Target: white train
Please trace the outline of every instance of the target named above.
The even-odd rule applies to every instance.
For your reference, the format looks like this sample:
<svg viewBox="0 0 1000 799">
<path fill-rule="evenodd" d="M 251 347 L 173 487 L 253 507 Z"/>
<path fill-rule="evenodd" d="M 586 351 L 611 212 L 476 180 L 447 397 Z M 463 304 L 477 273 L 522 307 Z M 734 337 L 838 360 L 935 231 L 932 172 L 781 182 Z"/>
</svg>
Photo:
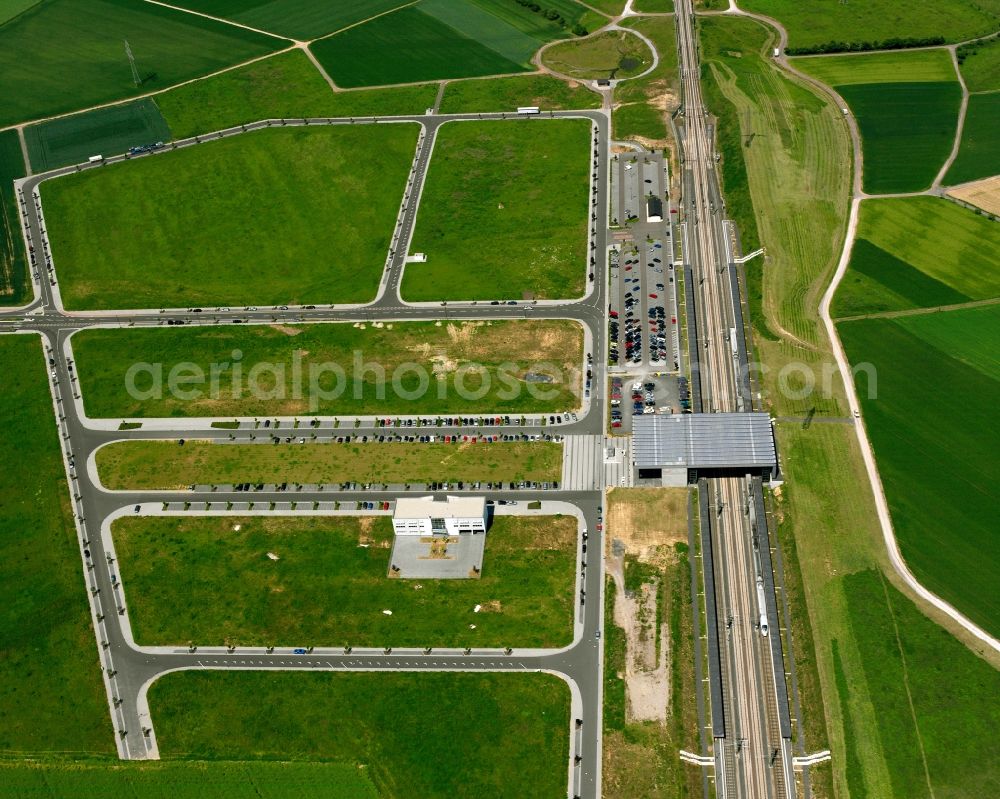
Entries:
<svg viewBox="0 0 1000 799">
<path fill-rule="evenodd" d="M 759 612 L 759 629 L 762 636 L 767 638 L 768 632 L 768 628 L 765 599 L 764 586 L 762 577 L 758 576 L 756 581 L 758 608 Z"/>
</svg>

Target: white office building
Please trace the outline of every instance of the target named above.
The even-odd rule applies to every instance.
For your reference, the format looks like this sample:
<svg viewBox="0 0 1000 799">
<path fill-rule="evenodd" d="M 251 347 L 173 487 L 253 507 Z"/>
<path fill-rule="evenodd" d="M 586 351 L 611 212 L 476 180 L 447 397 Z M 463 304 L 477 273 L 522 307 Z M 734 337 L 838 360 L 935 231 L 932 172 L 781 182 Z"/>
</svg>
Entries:
<svg viewBox="0 0 1000 799">
<path fill-rule="evenodd" d="M 415 498 L 403 497 L 396 501 L 393 517 L 394 534 L 419 536 L 471 534 L 485 533 L 487 524 L 486 502 L 484 497 L 466 497 L 448 496 L 439 501 L 432 496 Z"/>
</svg>

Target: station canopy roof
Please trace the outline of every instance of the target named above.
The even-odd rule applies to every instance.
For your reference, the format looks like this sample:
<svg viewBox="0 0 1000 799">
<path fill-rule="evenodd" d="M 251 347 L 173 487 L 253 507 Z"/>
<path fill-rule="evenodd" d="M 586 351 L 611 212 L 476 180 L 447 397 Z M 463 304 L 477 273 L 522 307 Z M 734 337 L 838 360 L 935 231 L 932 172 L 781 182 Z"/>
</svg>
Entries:
<svg viewBox="0 0 1000 799">
<path fill-rule="evenodd" d="M 633 417 L 632 451 L 635 464 L 639 469 L 672 468 L 691 468 L 695 469 L 776 468 L 776 452 L 769 414 L 762 412 L 747 413 L 713 413 L 664 415 L 644 414 Z"/>
</svg>

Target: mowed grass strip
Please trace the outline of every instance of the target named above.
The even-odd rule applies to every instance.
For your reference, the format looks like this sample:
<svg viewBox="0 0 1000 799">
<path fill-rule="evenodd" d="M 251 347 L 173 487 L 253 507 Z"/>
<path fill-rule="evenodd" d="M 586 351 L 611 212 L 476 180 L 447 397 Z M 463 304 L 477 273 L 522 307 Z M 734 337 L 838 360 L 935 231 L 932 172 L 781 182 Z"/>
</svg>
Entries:
<svg viewBox="0 0 1000 799">
<path fill-rule="evenodd" d="M 563 444 L 547 442 L 465 442 L 457 444 L 392 442 L 339 444 L 334 442 L 311 443 L 303 429 L 304 444 L 291 443 L 229 444 L 198 440 L 187 441 L 182 445 L 175 441 L 149 440 L 114 442 L 97 451 L 96 461 L 103 484 L 113 490 L 146 489 L 177 490 L 192 484 L 291 483 L 331 485 L 349 481 L 402 484 L 407 483 L 478 481 L 560 480 Z"/>
<path fill-rule="evenodd" d="M 997 135 L 1000 130 L 1000 91 L 991 93 L 970 95 L 958 155 L 942 181 L 947 185 L 956 185 L 1000 174 L 1000 150 L 997 146 Z M 1000 47 L 995 47 L 996 51 L 1000 54 Z"/>
<path fill-rule="evenodd" d="M 495 516 L 488 532 L 481 579 L 405 580 L 388 577 L 393 534 L 390 517 L 198 517 L 127 517 L 115 521 L 112 528 L 121 578 L 127 587 L 133 635 L 140 644 L 237 643 L 244 645 L 324 645 L 436 647 L 557 647 L 569 644 L 573 636 L 577 520 L 573 517 Z"/>
<path fill-rule="evenodd" d="M 569 690 L 560 678 L 547 674 L 396 673 L 375 674 L 246 672 L 180 673 L 163 676 L 149 688 L 149 702 L 161 754 L 168 759 L 191 754 L 214 760 L 246 759 L 327 760 L 358 764 L 376 785 L 379 795 L 411 799 L 448 796 L 463 799 L 565 795 L 570 728 Z"/>
<path fill-rule="evenodd" d="M 796 68 L 832 86 L 875 83 L 947 82 L 958 79 L 949 52 L 944 47 L 924 50 L 813 56 L 795 57 L 791 62 Z"/>
<path fill-rule="evenodd" d="M 598 33 L 587 38 L 557 43 L 542 52 L 542 63 L 548 68 L 567 77 L 582 80 L 593 80 L 605 78 L 627 78 L 642 74 L 653 62 L 653 54 L 643 40 L 624 29 Z"/>
<path fill-rule="evenodd" d="M 0 29 L 0 126 L 62 113 L 159 89 L 280 49 L 288 42 L 173 9 L 136 0 L 53 0 L 36 5 Z M 136 87 L 122 41 L 129 41 L 143 85 Z"/>
<path fill-rule="evenodd" d="M 124 153 L 131 147 L 169 141 L 171 137 L 171 131 L 153 99 L 147 98 L 129 103 L 97 109 L 73 116 L 65 117 L 25 128 L 24 133 L 33 170 L 38 172 L 87 161 L 88 157 L 98 154 L 108 156 Z"/>
<path fill-rule="evenodd" d="M 441 113 L 456 113 L 512 111 L 521 106 L 536 106 L 543 110 L 558 110 L 595 109 L 601 106 L 601 96 L 577 83 L 573 84 L 548 75 L 527 75 L 488 79 L 472 79 L 450 82 L 446 86 L 440 109 Z"/>
<path fill-rule="evenodd" d="M 945 82 L 875 83 L 834 86 L 848 104 L 857 119 L 862 138 L 864 165 L 864 191 L 875 194 L 926 190 L 953 147 L 962 92 L 957 81 Z"/>
<path fill-rule="evenodd" d="M 177 5 L 214 16 L 219 16 L 266 31 L 301 40 L 307 40 L 319 37 L 406 4 L 409 0 L 354 0 L 350 3 L 336 2 L 317 2 L 313 0 L 210 0 L 180 0 Z"/>
<path fill-rule="evenodd" d="M 10 754 L 72 753 L 114 755 L 115 747 L 94 634 L 88 608 L 81 559 L 58 440 L 41 344 L 35 336 L 0 336 L 0 413 L 5 421 L 0 436 L 0 549 L 0 601 L 5 609 L 0 619 L 0 639 L 3 643 L 0 667 L 0 750 Z"/>
<path fill-rule="evenodd" d="M 368 414 L 398 414 L 553 411 L 578 407 L 583 359 L 583 329 L 578 323 L 564 320 L 517 320 L 488 322 L 404 322 L 381 325 L 321 324 L 294 326 L 165 327 L 142 330 L 85 330 L 72 339 L 88 415 L 95 417 L 240 416 L 286 416 L 308 414 L 357 414 L 360 403 Z M 200 370 L 206 379 L 198 383 L 191 379 L 170 380 L 186 371 L 183 363 Z M 212 385 L 213 364 L 225 366 Z M 129 370 L 141 363 L 151 364 L 130 377 Z"/>
<path fill-rule="evenodd" d="M 291 794 L 316 799 L 377 799 L 378 793 L 366 774 L 353 763 L 262 762 L 218 761 L 214 762 L 173 760 L 161 761 L 70 761 L 54 759 L 50 761 L 0 761 L 0 780 L 7 796 L 19 799 L 62 799 L 66 797 L 89 799 L 105 796 L 131 796 L 155 799 L 202 799 L 207 793 L 227 799 L 284 799 Z"/>
<path fill-rule="evenodd" d="M 61 279 L 63 301 L 68 307 L 110 309 L 296 303 L 364 302 L 375 296 L 417 137 L 417 125 L 397 124 L 378 126 L 268 129 L 46 181 L 41 188 L 56 270 Z"/>
<path fill-rule="evenodd" d="M 1000 633 L 1000 598 L 994 589 L 1000 568 L 1000 543 L 996 538 L 995 509 L 1000 499 L 1000 466 L 994 454 L 1000 450 L 1000 433 L 993 421 L 1000 384 L 1000 365 L 995 354 L 983 350 L 1000 339 L 1000 309 L 994 306 L 898 319 L 874 319 L 839 323 L 838 329 L 851 363 L 874 364 L 876 378 L 863 371 L 857 378 L 866 427 L 871 437 L 902 553 L 919 580 L 993 634 Z M 937 327 L 941 318 L 950 320 L 946 328 Z M 970 346 L 972 355 L 962 354 Z"/>
<path fill-rule="evenodd" d="M 902 37 L 921 38 L 943 36 L 950 42 L 961 41 L 995 31 L 1000 4 L 995 0 L 972 3 L 961 0 L 912 0 L 904 4 L 894 0 L 870 0 L 864 3 L 831 3 L 824 0 L 744 0 L 740 8 L 777 18 L 788 30 L 790 45 L 798 47 L 818 45 L 833 41 L 854 42 L 870 42 Z"/>
<path fill-rule="evenodd" d="M 415 7 L 409 6 L 311 44 L 310 48 L 317 59 L 338 85 L 347 88 L 521 72 L 528 70 L 525 66 L 501 55 Z"/>
<path fill-rule="evenodd" d="M 417 217 L 411 251 L 426 253 L 428 262 L 407 264 L 401 294 L 410 301 L 509 299 L 529 297 L 552 299 L 576 297 L 583 293 L 587 272 L 587 237 L 591 123 L 587 120 L 531 120 L 448 123 L 439 129 Z"/>
<path fill-rule="evenodd" d="M 203 80 L 177 87 L 157 96 L 156 101 L 176 139 L 202 134 L 264 119 L 284 119 L 310 117 L 388 116 L 424 113 L 435 101 L 438 86 L 431 84 L 379 89 L 333 92 L 306 54 L 300 50 L 292 50 Z"/>
</svg>

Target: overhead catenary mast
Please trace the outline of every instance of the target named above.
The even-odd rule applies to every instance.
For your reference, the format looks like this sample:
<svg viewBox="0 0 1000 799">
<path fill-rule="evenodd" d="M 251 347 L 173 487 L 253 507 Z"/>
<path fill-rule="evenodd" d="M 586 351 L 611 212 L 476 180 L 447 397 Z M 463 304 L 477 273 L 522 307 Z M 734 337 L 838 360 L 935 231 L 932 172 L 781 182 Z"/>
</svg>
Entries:
<svg viewBox="0 0 1000 799">
<path fill-rule="evenodd" d="M 129 61 L 131 69 L 133 80 L 136 87 L 140 86 L 142 82 L 140 78 L 131 48 L 127 40 L 124 40 L 125 51 Z"/>
</svg>

